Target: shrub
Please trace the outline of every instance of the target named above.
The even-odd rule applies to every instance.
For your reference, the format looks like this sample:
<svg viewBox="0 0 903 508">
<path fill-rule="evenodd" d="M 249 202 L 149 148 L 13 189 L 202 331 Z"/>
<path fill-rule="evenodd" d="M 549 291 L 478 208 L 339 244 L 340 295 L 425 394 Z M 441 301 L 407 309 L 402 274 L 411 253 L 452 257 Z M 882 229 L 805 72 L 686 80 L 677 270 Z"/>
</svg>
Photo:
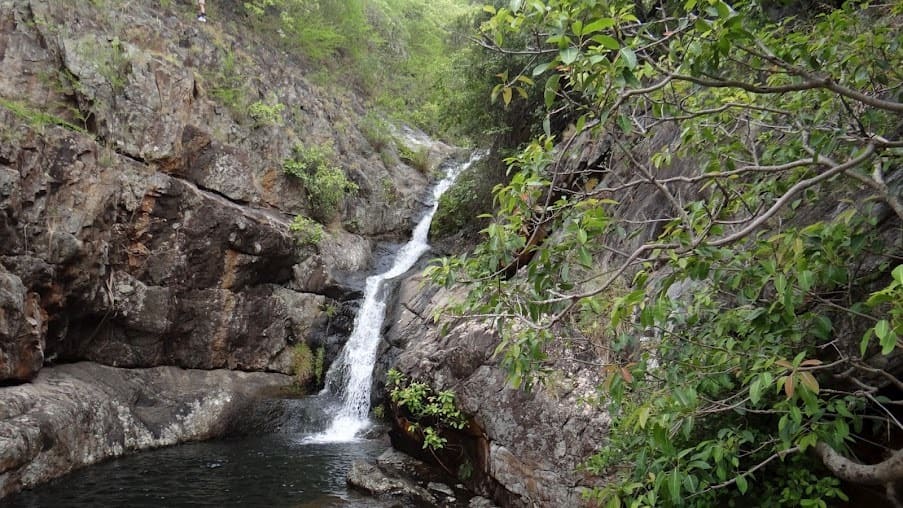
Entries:
<svg viewBox="0 0 903 508">
<path fill-rule="evenodd" d="M 457 406 L 454 395 L 450 390 L 436 392 L 425 383 L 411 381 L 397 370 L 392 369 L 387 373 L 390 398 L 399 410 L 404 410 L 408 415 L 408 420 L 413 422 L 406 431 L 413 433 L 419 433 L 423 441 L 423 448 L 435 451 L 444 448 L 447 440 L 440 435 L 441 428 L 463 430 L 467 424 L 465 417 Z"/>
<path fill-rule="evenodd" d="M 488 225 L 489 220 L 478 216 L 491 212 L 492 188 L 505 180 L 504 168 L 500 165 L 491 163 L 487 157 L 474 164 L 460 175 L 453 186 L 441 196 L 438 208 L 431 225 L 430 236 L 435 239 L 457 234 L 469 239 L 477 239 L 479 231 Z"/>
<path fill-rule="evenodd" d="M 296 241 L 303 246 L 316 246 L 323 238 L 325 234 L 323 226 L 315 221 L 308 218 L 302 215 L 297 215 L 290 225 L 290 229 L 295 235 Z"/>
<path fill-rule="evenodd" d="M 248 114 L 255 121 L 255 126 L 259 127 L 271 125 L 281 125 L 283 122 L 282 113 L 285 107 L 282 103 L 281 104 L 273 93 L 269 98 L 269 102 L 257 101 L 250 105 L 248 109 Z"/>
<path fill-rule="evenodd" d="M 283 165 L 285 173 L 300 179 L 305 188 L 312 208 L 312 215 L 317 219 L 323 222 L 331 221 L 337 215 L 339 208 L 347 193 L 355 193 L 358 188 L 356 184 L 348 180 L 342 169 L 334 164 L 331 148 L 325 145 L 313 146 L 299 146 L 295 147 L 293 157 L 285 161 Z"/>
<path fill-rule="evenodd" d="M 414 149 L 398 141 L 396 141 L 401 161 L 416 169 L 423 174 L 427 174 L 431 168 L 428 149 L 425 147 Z"/>
<path fill-rule="evenodd" d="M 325 346 L 319 346 L 316 350 L 314 361 L 314 376 L 316 380 L 318 386 L 321 386 L 323 383 L 325 371 L 324 372 L 325 358 Z"/>
<path fill-rule="evenodd" d="M 247 106 L 248 100 L 248 94 L 244 84 L 245 80 L 241 75 L 239 71 L 235 53 L 230 49 L 224 48 L 225 53 L 221 63 L 218 67 L 213 67 L 204 74 L 204 79 L 211 84 L 209 94 L 230 110 L 237 119 L 241 119 L 248 110 Z"/>
<path fill-rule="evenodd" d="M 314 364 L 314 356 L 309 346 L 302 341 L 294 346 L 292 352 L 292 372 L 295 378 L 295 383 L 301 386 L 306 384 L 311 380 L 315 373 Z"/>
<path fill-rule="evenodd" d="M 361 132 L 375 151 L 382 153 L 392 142 L 392 138 L 389 132 L 389 126 L 387 122 L 381 118 L 369 112 L 363 119 L 359 127 Z"/>
</svg>

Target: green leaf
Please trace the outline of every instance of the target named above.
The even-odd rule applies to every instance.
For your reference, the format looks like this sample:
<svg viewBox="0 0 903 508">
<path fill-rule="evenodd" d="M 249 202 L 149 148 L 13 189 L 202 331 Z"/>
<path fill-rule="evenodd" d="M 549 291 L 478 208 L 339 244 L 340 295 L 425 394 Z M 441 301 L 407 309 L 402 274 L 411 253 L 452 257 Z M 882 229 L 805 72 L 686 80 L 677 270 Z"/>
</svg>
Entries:
<svg viewBox="0 0 903 508">
<path fill-rule="evenodd" d="M 559 57 L 564 65 L 570 65 L 576 60 L 579 55 L 578 49 L 573 47 L 569 47 L 564 49 L 559 52 Z"/>
<path fill-rule="evenodd" d="M 903 264 L 899 264 L 892 272 L 892 276 L 893 278 L 898 284 L 903 285 Z"/>
<path fill-rule="evenodd" d="M 808 292 L 812 286 L 814 281 L 814 273 L 808 269 L 803 271 L 798 274 L 799 279 L 800 289 L 804 292 Z"/>
<path fill-rule="evenodd" d="M 591 40 L 600 44 L 604 48 L 610 50 L 618 50 L 620 46 L 619 42 L 615 38 L 608 35 L 602 34 L 598 34 L 600 35 L 592 36 Z"/>
<path fill-rule="evenodd" d="M 546 81 L 544 92 L 544 96 L 546 108 L 550 109 L 554 102 L 558 89 L 561 76 L 560 74 L 555 74 Z"/>
<path fill-rule="evenodd" d="M 882 354 L 887 355 L 894 350 L 897 344 L 897 335 L 891 328 L 889 323 L 885 318 L 877 322 L 874 329 L 876 337 L 877 337 L 882 348 Z"/>
<path fill-rule="evenodd" d="M 742 476 L 738 476 L 736 480 L 736 484 L 738 489 L 741 494 L 745 494 L 748 488 L 748 483 L 745 477 L 745 476 L 740 475 Z"/>
<path fill-rule="evenodd" d="M 636 67 L 637 61 L 636 55 L 633 50 L 627 47 L 625 47 L 620 50 L 619 54 L 621 55 L 624 60 L 626 64 L 628 69 L 632 70 Z"/>
<path fill-rule="evenodd" d="M 494 103 L 497 99 L 499 92 L 502 90 L 503 86 L 502 84 L 498 84 L 492 89 L 490 97 L 492 102 Z"/>
<path fill-rule="evenodd" d="M 582 35 L 585 35 L 601 31 L 614 26 L 615 24 L 615 20 L 611 18 L 602 18 L 590 23 L 583 27 Z M 617 45 L 616 47 L 611 49 L 617 49 Z"/>
<path fill-rule="evenodd" d="M 532 72 L 532 76 L 535 77 L 540 75 L 549 69 L 553 64 L 553 62 L 547 62 L 538 65 L 534 68 Z"/>
<path fill-rule="evenodd" d="M 627 115 L 618 115 L 617 122 L 622 131 L 626 134 L 630 134 L 632 130 L 632 123 L 630 119 Z"/>
<path fill-rule="evenodd" d="M 644 429 L 647 423 L 651 413 L 651 406 L 646 405 L 639 409 L 637 423 L 640 429 Z"/>
<path fill-rule="evenodd" d="M 761 398 L 762 382 L 761 377 L 757 376 L 752 382 L 749 387 L 750 391 L 750 399 L 753 404 L 757 404 Z"/>
<path fill-rule="evenodd" d="M 671 497 L 671 501 L 674 506 L 679 505 L 681 501 L 680 478 L 680 474 L 678 470 L 673 470 L 669 476 L 668 490 Z"/>
<path fill-rule="evenodd" d="M 583 27 L 583 23 L 582 21 L 578 19 L 578 20 L 574 21 L 572 25 L 572 31 L 575 35 L 580 36 L 584 35 Z"/>
<path fill-rule="evenodd" d="M 871 337 L 874 332 L 873 328 L 869 328 L 864 334 L 860 342 L 860 354 L 863 358 L 865 356 Z"/>
</svg>

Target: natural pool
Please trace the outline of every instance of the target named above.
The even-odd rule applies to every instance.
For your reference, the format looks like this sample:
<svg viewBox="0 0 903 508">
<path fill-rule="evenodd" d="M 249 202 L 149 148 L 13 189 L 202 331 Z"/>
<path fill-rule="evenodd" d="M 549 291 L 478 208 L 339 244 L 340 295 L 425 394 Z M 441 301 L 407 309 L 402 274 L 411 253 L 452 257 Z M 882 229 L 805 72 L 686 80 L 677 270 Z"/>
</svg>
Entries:
<svg viewBox="0 0 903 508">
<path fill-rule="evenodd" d="M 54 507 L 167 507 L 190 506 L 299 507 L 375 507 L 394 506 L 353 492 L 346 487 L 345 476 L 354 460 L 375 458 L 389 446 L 385 439 L 361 440 L 345 443 L 310 444 L 302 442 L 305 430 L 302 401 L 284 401 L 289 407 L 282 417 L 285 424 L 264 433 L 240 438 L 186 444 L 144 452 L 84 468 L 34 489 L 3 499 L 2 506 L 11 508 Z"/>
</svg>

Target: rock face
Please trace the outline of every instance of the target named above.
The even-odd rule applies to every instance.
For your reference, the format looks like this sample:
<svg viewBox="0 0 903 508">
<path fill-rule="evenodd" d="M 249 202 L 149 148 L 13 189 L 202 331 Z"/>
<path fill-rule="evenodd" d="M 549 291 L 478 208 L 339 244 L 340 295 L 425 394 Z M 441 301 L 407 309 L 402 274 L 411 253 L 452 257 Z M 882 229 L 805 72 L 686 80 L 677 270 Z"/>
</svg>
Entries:
<svg viewBox="0 0 903 508">
<path fill-rule="evenodd" d="M 386 335 L 388 355 L 398 355 L 395 367 L 410 377 L 428 382 L 435 390 L 454 390 L 461 410 L 471 417 L 470 428 L 460 436 L 449 436 L 457 446 L 467 451 L 466 458 L 448 458 L 452 466 L 465 463 L 473 471 L 470 484 L 478 493 L 493 498 L 504 506 L 580 506 L 584 479 L 577 467 L 604 441 L 609 425 L 609 416 L 581 403 L 581 399 L 592 395 L 599 380 L 590 370 L 573 365 L 562 365 L 564 372 L 561 378 L 531 392 L 513 388 L 507 383 L 505 374 L 491 357 L 499 340 L 489 329 L 474 323 L 464 321 L 441 335 L 430 317 L 432 309 L 447 302 L 451 296 L 448 292 L 421 288 L 422 276 L 414 275 L 404 280 L 399 288 L 398 305 Z M 393 442 L 407 451 L 420 448 L 404 442 L 411 438 L 401 431 L 395 433 Z"/>
<path fill-rule="evenodd" d="M 72 3 L 2 0 L 0 8 L 0 280 L 0 382 L 32 379 L 47 358 L 59 361 L 89 360 L 124 367 L 176 366 L 290 372 L 290 346 L 314 339 L 330 300 L 355 298 L 354 289 L 344 275 L 369 268 L 373 235 L 396 235 L 406 232 L 428 182 L 425 176 L 401 163 L 386 165 L 354 126 L 363 109 L 353 96 L 339 99 L 308 83 L 289 57 L 183 16 L 184 5 L 135 7 L 112 15 L 91 2 Z M 333 144 L 336 162 L 361 190 L 342 204 L 339 217 L 319 246 L 298 246 L 289 227 L 294 216 L 312 211 L 306 189 L 280 169 L 296 145 Z M 282 117 L 262 123 L 250 117 L 246 106 L 258 99 L 284 106 Z M 234 102 L 221 103 L 223 86 L 235 86 Z M 393 191 L 391 203 L 381 195 L 387 188 Z"/>
<path fill-rule="evenodd" d="M 277 374 L 187 370 L 171 367 L 143 369 L 120 369 L 84 362 L 43 369 L 31 383 L 4 388 L 0 403 L 0 497 L 66 473 L 77 467 L 138 450 L 219 436 L 251 423 L 243 419 L 247 405 L 263 391 L 271 391 L 287 385 L 291 380 L 286 376 Z"/>
</svg>

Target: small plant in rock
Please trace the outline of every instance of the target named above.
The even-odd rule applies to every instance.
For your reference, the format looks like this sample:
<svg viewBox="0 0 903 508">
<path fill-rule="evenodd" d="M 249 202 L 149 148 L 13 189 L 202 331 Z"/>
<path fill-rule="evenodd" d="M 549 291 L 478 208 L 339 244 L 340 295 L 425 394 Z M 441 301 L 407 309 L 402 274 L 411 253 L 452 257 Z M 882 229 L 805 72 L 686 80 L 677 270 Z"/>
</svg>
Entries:
<svg viewBox="0 0 903 508">
<path fill-rule="evenodd" d="M 322 386 L 324 381 L 325 367 L 325 346 L 320 345 L 316 350 L 314 358 L 314 376 L 316 380 L 318 386 Z"/>
<path fill-rule="evenodd" d="M 467 423 L 464 416 L 456 404 L 454 393 L 448 390 L 436 392 L 425 383 L 411 381 L 396 369 L 392 369 L 387 373 L 390 398 L 397 408 L 405 412 L 410 423 L 407 432 L 414 434 L 419 434 L 423 442 L 423 448 L 436 451 L 444 448 L 447 442 L 446 438 L 440 434 L 443 429 L 453 429 L 460 430 L 466 427 Z"/>
<path fill-rule="evenodd" d="M 385 201 L 390 204 L 396 204 L 400 198 L 400 194 L 394 182 L 388 177 L 386 177 L 381 180 L 381 184 Z"/>
<path fill-rule="evenodd" d="M 307 343 L 301 342 L 294 346 L 292 352 L 292 371 L 295 378 L 295 383 L 300 386 L 306 385 L 315 375 L 314 362 L 314 355 Z"/>
<path fill-rule="evenodd" d="M 20 101 L 16 101 L 0 98 L 0 107 L 8 110 L 16 116 L 28 123 L 30 127 L 41 132 L 44 127 L 56 125 L 77 132 L 82 133 L 86 132 L 84 128 L 67 121 L 60 117 L 35 108 L 30 105 Z"/>
<path fill-rule="evenodd" d="M 315 218 L 324 222 L 329 222 L 338 214 L 340 206 L 347 194 L 354 193 L 358 190 L 358 186 L 347 179 L 342 169 L 334 164 L 332 149 L 327 145 L 319 145 L 307 146 L 300 145 L 295 147 L 293 156 L 282 163 L 286 174 L 297 178 L 301 181 L 305 188 L 312 207 L 311 212 Z"/>
<path fill-rule="evenodd" d="M 283 125 L 283 119 L 282 114 L 285 108 L 284 104 L 279 102 L 275 94 L 271 94 L 268 101 L 257 101 L 251 104 L 248 109 L 248 114 L 254 122 L 255 127 L 259 127 L 277 125 Z"/>
<path fill-rule="evenodd" d="M 235 52 L 228 48 L 222 48 L 224 55 L 219 66 L 213 66 L 204 73 L 204 80 L 210 84 L 210 95 L 230 110 L 236 119 L 241 119 L 246 112 L 250 113 L 247 108 L 248 100 L 245 79 L 241 74 Z"/>
<path fill-rule="evenodd" d="M 474 470 L 472 462 L 466 460 L 458 466 L 457 474 L 457 478 L 461 481 L 467 481 L 471 479 L 473 475 Z"/>
<path fill-rule="evenodd" d="M 377 152 L 382 153 L 393 141 L 389 131 L 389 124 L 381 118 L 369 112 L 363 119 L 360 125 L 360 130 L 371 146 Z"/>
<path fill-rule="evenodd" d="M 399 157 L 401 161 L 417 170 L 422 174 L 426 174 L 430 171 L 431 167 L 429 159 L 429 153 L 427 147 L 422 147 L 415 149 L 408 146 L 400 142 L 397 142 Z"/>
<path fill-rule="evenodd" d="M 289 226 L 290 230 L 294 233 L 296 241 L 303 246 L 317 246 L 325 235 L 325 231 L 322 225 L 311 219 L 302 215 L 297 215 Z"/>
</svg>

